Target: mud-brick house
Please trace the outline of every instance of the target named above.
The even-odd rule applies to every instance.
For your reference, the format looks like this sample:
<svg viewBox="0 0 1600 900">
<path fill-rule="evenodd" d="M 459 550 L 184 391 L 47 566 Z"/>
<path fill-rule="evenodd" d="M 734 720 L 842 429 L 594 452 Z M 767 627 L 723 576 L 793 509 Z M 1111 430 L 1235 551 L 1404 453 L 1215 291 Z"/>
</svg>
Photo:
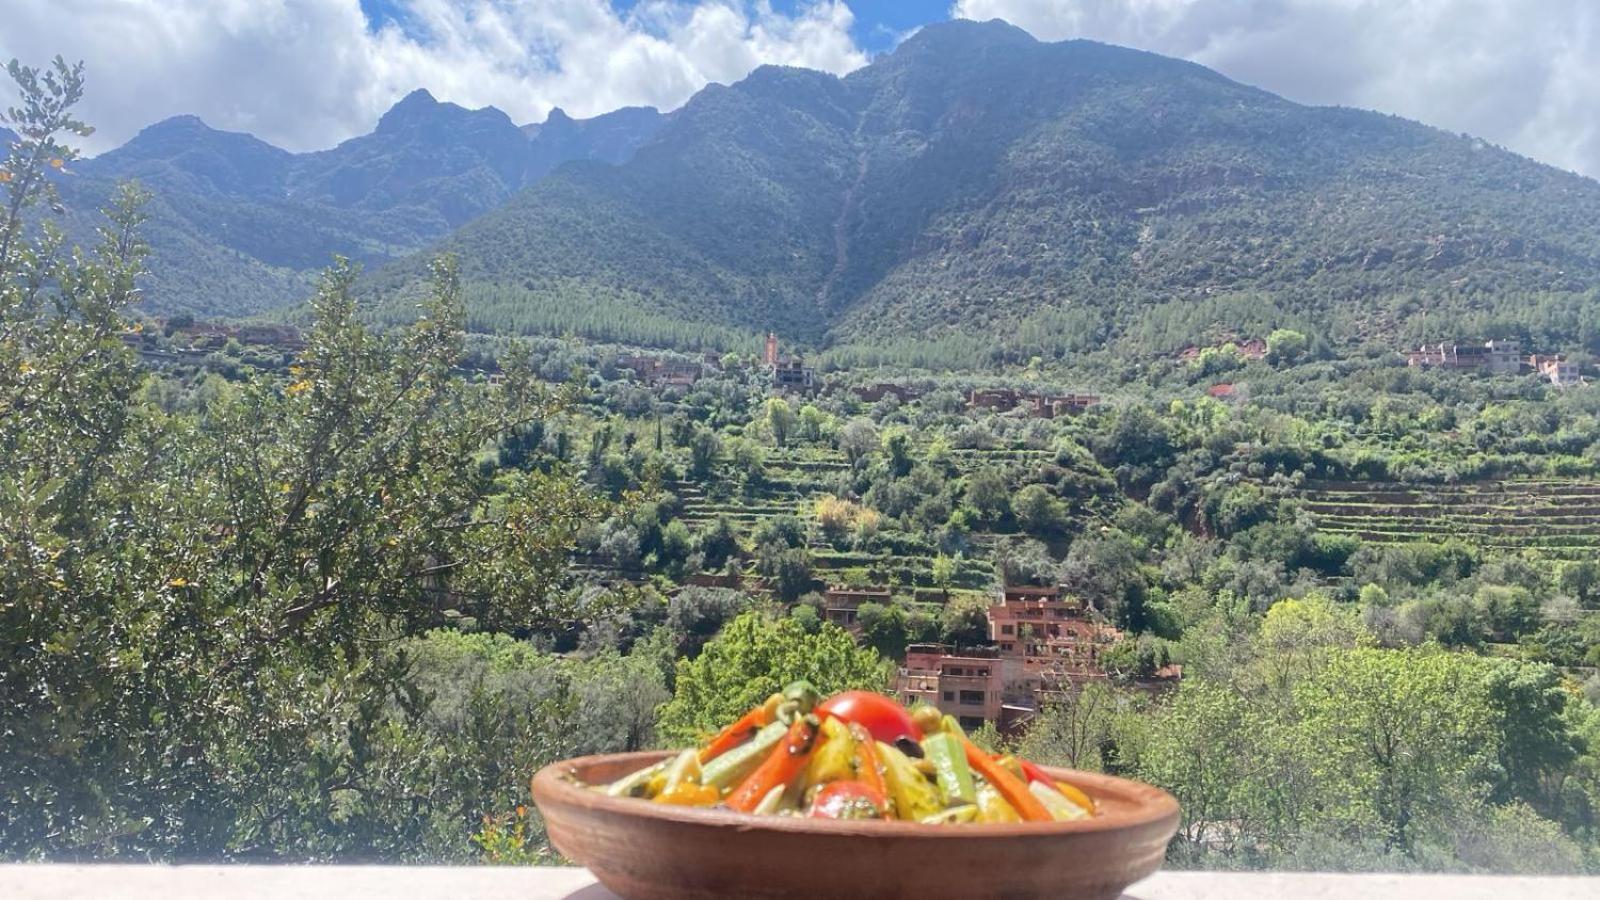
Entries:
<svg viewBox="0 0 1600 900">
<path fill-rule="evenodd" d="M 841 584 L 835 584 L 828 587 L 822 594 L 824 602 L 823 620 L 854 631 L 857 623 L 857 616 L 860 606 L 864 603 L 887 604 L 891 602 L 891 592 L 887 586 L 853 587 Z"/>
</svg>

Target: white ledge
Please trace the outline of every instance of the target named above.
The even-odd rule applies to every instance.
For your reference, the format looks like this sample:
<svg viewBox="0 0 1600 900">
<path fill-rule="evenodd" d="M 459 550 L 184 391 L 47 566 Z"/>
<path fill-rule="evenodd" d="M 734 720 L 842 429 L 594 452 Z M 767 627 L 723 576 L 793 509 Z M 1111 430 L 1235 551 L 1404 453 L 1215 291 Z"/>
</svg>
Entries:
<svg viewBox="0 0 1600 900">
<path fill-rule="evenodd" d="M 204 866 L 0 864 L 0 896 L 9 900 L 60 900 L 67 898 L 135 900 L 269 900 L 355 900 L 370 897 L 422 900 L 617 900 L 581 868 L 400 867 L 396 866 Z M 1592 900 L 1600 895 L 1600 878 L 1425 875 L 1206 872 L 1161 872 L 1129 888 L 1122 900 L 1251 900 L 1360 898 L 1366 900 Z"/>
</svg>

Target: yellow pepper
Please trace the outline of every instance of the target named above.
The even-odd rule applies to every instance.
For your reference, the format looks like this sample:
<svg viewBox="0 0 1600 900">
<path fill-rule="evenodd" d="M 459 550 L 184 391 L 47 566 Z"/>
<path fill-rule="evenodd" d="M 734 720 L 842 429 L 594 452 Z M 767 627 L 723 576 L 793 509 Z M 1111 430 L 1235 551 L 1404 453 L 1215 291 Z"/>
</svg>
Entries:
<svg viewBox="0 0 1600 900">
<path fill-rule="evenodd" d="M 977 805 L 979 810 L 978 821 L 986 823 L 1009 823 L 1021 821 L 1021 817 L 1011 805 L 1007 803 L 996 788 L 991 785 L 986 784 L 978 790 Z"/>
<path fill-rule="evenodd" d="M 884 771 L 884 776 L 895 811 L 896 817 L 905 820 L 916 821 L 939 812 L 943 807 L 936 788 L 912 763 L 910 759 L 897 748 L 882 742 L 876 742 L 877 755 Z"/>
<path fill-rule="evenodd" d="M 1095 812 L 1095 803 L 1089 796 L 1080 789 L 1066 782 L 1056 781 L 1054 786 L 1072 802 L 1091 814 Z"/>
<path fill-rule="evenodd" d="M 835 781 L 854 780 L 857 776 L 854 766 L 855 745 L 846 725 L 836 718 L 830 717 L 823 720 L 820 729 L 822 742 L 809 761 L 802 780 L 804 789 Z"/>
<path fill-rule="evenodd" d="M 720 792 L 713 786 L 684 781 L 672 786 L 654 798 L 654 802 L 672 805 L 695 806 L 713 806 L 721 800 Z"/>
</svg>

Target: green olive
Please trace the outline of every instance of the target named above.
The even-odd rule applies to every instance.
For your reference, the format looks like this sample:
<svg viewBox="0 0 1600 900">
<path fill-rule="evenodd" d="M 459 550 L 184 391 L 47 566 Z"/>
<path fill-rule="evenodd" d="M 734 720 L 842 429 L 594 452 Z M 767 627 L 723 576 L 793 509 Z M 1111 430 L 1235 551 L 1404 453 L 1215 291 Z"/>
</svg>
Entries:
<svg viewBox="0 0 1600 900">
<path fill-rule="evenodd" d="M 911 710 L 911 717 L 913 721 L 924 735 L 937 734 L 943 732 L 943 715 L 938 708 L 929 704 L 923 703 Z"/>
</svg>

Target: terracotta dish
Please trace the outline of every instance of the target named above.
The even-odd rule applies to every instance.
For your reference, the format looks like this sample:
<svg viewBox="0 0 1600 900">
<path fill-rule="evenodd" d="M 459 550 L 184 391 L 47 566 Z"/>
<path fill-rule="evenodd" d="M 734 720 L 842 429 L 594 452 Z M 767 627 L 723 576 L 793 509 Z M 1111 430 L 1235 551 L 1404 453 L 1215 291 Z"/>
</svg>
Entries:
<svg viewBox="0 0 1600 900">
<path fill-rule="evenodd" d="M 963 825 L 932 825 L 894 821 L 857 821 L 746 815 L 726 810 L 672 806 L 630 798 L 614 798 L 580 786 L 609 782 L 672 755 L 664 751 L 584 757 L 549 765 L 535 775 L 531 788 L 556 850 L 587 867 L 604 886 L 626 900 L 690 900 L 694 898 L 805 898 L 904 898 L 908 900 L 976 900 L 980 898 L 1076 900 L 1111 900 L 1126 886 L 1156 871 L 1179 821 L 1179 805 L 1168 793 L 1139 782 L 1072 770 L 1048 769 L 1050 776 L 1081 788 L 1097 802 L 1101 813 L 1090 819 L 1067 822 Z"/>
</svg>

